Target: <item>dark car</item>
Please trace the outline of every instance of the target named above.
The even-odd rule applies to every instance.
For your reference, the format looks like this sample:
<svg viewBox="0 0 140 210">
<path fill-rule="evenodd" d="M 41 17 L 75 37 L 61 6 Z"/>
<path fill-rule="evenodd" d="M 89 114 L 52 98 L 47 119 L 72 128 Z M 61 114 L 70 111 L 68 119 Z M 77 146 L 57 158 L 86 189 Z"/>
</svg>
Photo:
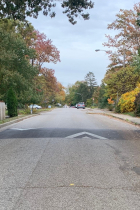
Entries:
<svg viewBox="0 0 140 210">
<path fill-rule="evenodd" d="M 79 102 L 77 105 L 77 109 L 81 108 L 85 109 L 85 105 L 84 102 Z"/>
</svg>

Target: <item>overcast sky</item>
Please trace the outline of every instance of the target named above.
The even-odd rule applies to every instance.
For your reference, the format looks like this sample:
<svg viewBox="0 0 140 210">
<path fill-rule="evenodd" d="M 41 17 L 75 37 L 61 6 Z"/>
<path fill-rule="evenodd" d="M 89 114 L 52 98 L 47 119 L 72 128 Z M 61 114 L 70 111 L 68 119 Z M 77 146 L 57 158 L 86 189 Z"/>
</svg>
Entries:
<svg viewBox="0 0 140 210">
<path fill-rule="evenodd" d="M 51 68 L 55 70 L 55 75 L 58 81 L 62 83 L 66 88 L 68 84 L 74 84 L 77 80 L 80 81 L 84 80 L 85 75 L 90 71 L 94 73 L 97 84 L 100 85 L 103 78 L 105 74 L 107 66 L 109 63 L 108 57 L 104 51 L 96 52 L 95 53 L 95 49 L 109 50 L 107 47 L 103 47 L 102 43 L 106 41 L 105 34 L 113 34 L 114 32 L 107 29 L 107 25 L 111 23 L 116 19 L 115 16 L 119 11 L 121 9 L 133 9 L 134 4 L 140 2 L 137 0 L 115 0 L 117 1 L 109 0 L 94 0 L 95 5 L 93 9 L 89 10 L 90 14 L 90 20 L 85 21 L 81 18 L 76 19 L 78 20 L 77 25 L 72 25 L 68 20 L 65 14 L 62 14 L 62 9 L 59 3 L 55 9 L 56 13 L 56 17 L 51 19 L 50 17 L 45 17 L 41 13 L 37 19 L 30 18 L 29 20 L 37 30 L 47 35 L 47 38 L 51 39 L 60 52 L 61 62 L 56 64 L 51 64 L 46 63 L 45 65 L 47 68 Z"/>
</svg>

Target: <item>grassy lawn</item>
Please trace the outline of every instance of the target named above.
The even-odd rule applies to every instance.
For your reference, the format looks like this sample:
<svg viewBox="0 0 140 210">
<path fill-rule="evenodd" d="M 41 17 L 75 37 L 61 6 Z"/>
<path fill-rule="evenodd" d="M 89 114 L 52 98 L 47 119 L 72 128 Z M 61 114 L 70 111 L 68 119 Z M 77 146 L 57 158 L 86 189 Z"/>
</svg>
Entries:
<svg viewBox="0 0 140 210">
<path fill-rule="evenodd" d="M 135 112 L 127 112 L 122 114 L 128 115 L 134 117 L 136 117 L 134 113 Z"/>
<path fill-rule="evenodd" d="M 96 106 L 89 106 L 91 107 L 86 107 L 89 108 L 94 109 L 95 108 L 99 108 Z"/>
</svg>

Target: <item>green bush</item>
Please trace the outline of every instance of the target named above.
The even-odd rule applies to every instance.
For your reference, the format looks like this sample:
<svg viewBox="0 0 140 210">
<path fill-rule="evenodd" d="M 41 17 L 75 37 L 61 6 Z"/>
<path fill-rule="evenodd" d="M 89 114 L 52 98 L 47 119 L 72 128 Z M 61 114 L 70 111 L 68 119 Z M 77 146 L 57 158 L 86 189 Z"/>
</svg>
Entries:
<svg viewBox="0 0 140 210">
<path fill-rule="evenodd" d="M 110 111 L 112 111 L 114 109 L 114 105 L 112 104 L 108 104 L 107 107 L 109 110 Z"/>
<path fill-rule="evenodd" d="M 108 103 L 107 99 L 109 98 L 107 97 L 103 97 L 99 100 L 98 105 L 98 107 L 101 109 L 105 108 L 106 106 L 107 108 Z"/>
<path fill-rule="evenodd" d="M 134 103 L 135 107 L 135 111 L 134 112 L 136 116 L 140 116 L 140 94 L 139 92 L 136 96 Z"/>
<path fill-rule="evenodd" d="M 33 114 L 37 114 L 39 110 L 35 109 L 33 109 Z"/>
<path fill-rule="evenodd" d="M 23 113 L 23 115 L 27 114 L 31 114 L 31 113 L 30 109 L 26 108 L 28 109 L 21 110 L 18 112 L 22 115 Z"/>
<path fill-rule="evenodd" d="M 115 112 L 117 113 L 121 113 L 120 105 L 117 104 L 115 107 Z"/>
<path fill-rule="evenodd" d="M 93 104 L 93 99 L 91 98 L 89 99 L 87 99 L 86 104 L 87 107 L 91 107 Z"/>
<path fill-rule="evenodd" d="M 16 96 L 12 88 L 11 87 L 8 91 L 7 96 L 7 105 L 8 113 L 9 117 L 13 117 L 18 116 L 17 107 L 18 103 L 17 102 Z"/>
<path fill-rule="evenodd" d="M 30 114 L 31 114 L 31 113 L 31 109 L 27 108 L 23 110 L 21 110 L 18 112 L 22 115 L 23 113 L 23 115 Z M 35 109 L 32 110 L 33 112 L 32 113 L 35 114 L 37 114 L 39 110 Z"/>
</svg>

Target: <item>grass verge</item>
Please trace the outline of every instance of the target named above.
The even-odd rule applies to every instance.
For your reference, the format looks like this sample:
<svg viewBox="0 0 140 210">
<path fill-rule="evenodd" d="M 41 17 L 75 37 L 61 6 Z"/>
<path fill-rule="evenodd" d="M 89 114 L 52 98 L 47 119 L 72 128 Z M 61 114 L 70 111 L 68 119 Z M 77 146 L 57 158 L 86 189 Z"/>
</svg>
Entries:
<svg viewBox="0 0 140 210">
<path fill-rule="evenodd" d="M 123 113 L 121 114 L 128 115 L 134 117 L 136 117 L 134 113 L 135 112 L 125 112 L 127 113 Z"/>
</svg>

